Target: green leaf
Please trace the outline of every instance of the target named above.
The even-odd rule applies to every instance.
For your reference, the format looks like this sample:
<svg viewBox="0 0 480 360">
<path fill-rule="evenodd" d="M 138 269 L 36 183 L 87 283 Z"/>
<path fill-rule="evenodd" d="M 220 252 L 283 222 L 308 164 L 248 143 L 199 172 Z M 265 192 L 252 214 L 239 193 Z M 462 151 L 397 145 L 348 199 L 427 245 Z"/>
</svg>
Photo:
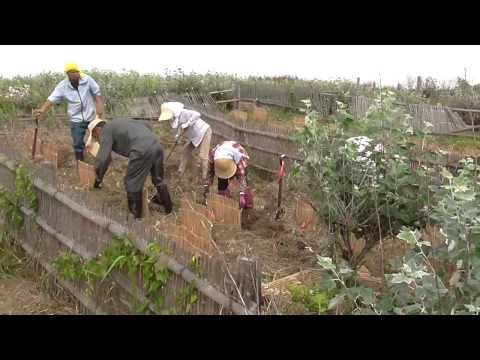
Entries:
<svg viewBox="0 0 480 360">
<path fill-rule="evenodd" d="M 329 310 L 331 310 L 344 303 L 345 298 L 345 294 L 342 293 L 337 295 L 329 302 L 328 309 Z"/>
<path fill-rule="evenodd" d="M 375 295 L 372 289 L 364 287 L 357 287 L 355 288 L 351 288 L 351 295 L 356 298 L 357 297 L 361 297 L 364 303 L 370 305 L 374 304 L 376 299 Z"/>
<path fill-rule="evenodd" d="M 112 263 L 109 268 L 105 273 L 102 279 L 103 282 L 105 279 L 110 273 L 118 262 L 127 257 L 124 255 L 120 255 L 122 256 L 118 256 Z"/>
<path fill-rule="evenodd" d="M 411 305 L 410 305 L 403 307 L 403 309 L 407 314 L 417 312 L 422 310 L 422 306 L 419 304 L 413 304 Z"/>
<path fill-rule="evenodd" d="M 419 271 L 413 271 L 411 275 L 415 278 L 419 279 L 424 278 L 422 277 L 429 275 L 433 275 L 422 270 L 417 270 Z"/>
<path fill-rule="evenodd" d="M 419 245 L 424 246 L 431 247 L 431 242 L 427 241 L 422 241 L 418 243 Z"/>
<path fill-rule="evenodd" d="M 454 195 L 456 199 L 462 200 L 465 201 L 474 201 L 475 199 L 475 193 L 473 192 L 456 192 Z"/>
<path fill-rule="evenodd" d="M 412 278 L 400 273 L 395 273 L 397 274 L 391 274 L 390 281 L 390 283 L 394 284 L 398 284 L 403 283 L 409 284 L 414 281 L 414 278 Z"/>
<path fill-rule="evenodd" d="M 353 273 L 353 270 L 348 267 L 341 267 L 339 271 L 339 274 L 346 275 Z"/>
<path fill-rule="evenodd" d="M 445 168 L 443 168 L 441 174 L 443 177 L 449 180 L 453 179 L 453 175 Z"/>
<path fill-rule="evenodd" d="M 327 270 L 335 270 L 335 266 L 332 261 L 332 259 L 328 257 L 325 257 L 317 256 L 317 263 L 323 268 Z"/>
<path fill-rule="evenodd" d="M 394 303 L 392 298 L 388 296 L 385 296 L 378 301 L 377 305 L 377 309 L 383 313 L 388 313 L 392 311 L 394 306 Z"/>
<path fill-rule="evenodd" d="M 469 312 L 476 313 L 480 312 L 480 307 L 478 306 L 473 305 L 469 304 L 465 304 L 464 306 L 466 307 Z"/>
<path fill-rule="evenodd" d="M 415 245 L 417 242 L 417 236 L 420 236 L 415 232 L 414 231 L 407 229 L 403 229 L 396 237 L 406 242 L 411 245 Z"/>
</svg>

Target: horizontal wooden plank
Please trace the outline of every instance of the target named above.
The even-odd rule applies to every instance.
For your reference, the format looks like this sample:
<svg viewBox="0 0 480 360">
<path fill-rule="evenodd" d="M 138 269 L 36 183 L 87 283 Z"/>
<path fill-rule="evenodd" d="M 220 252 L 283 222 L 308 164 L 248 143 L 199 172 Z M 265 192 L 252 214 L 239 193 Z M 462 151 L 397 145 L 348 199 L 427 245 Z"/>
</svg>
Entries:
<svg viewBox="0 0 480 360">
<path fill-rule="evenodd" d="M 73 282 L 63 279 L 59 276 L 57 271 L 49 264 L 42 260 L 30 245 L 24 242 L 21 238 L 16 238 L 24 250 L 44 268 L 46 272 L 55 277 L 57 281 L 61 284 L 61 286 L 71 293 L 84 306 L 92 313 L 96 315 L 107 315 L 108 313 L 100 306 L 96 303 L 94 299 L 79 291 L 73 283 Z M 28 215 L 24 213 L 27 217 Z"/>
<path fill-rule="evenodd" d="M 455 111 L 461 112 L 465 112 L 480 113 L 480 110 L 478 109 L 472 109 L 456 108 L 450 108 L 450 110 Z"/>
<path fill-rule="evenodd" d="M 218 94 L 222 93 L 233 92 L 233 89 L 226 89 L 228 90 L 224 90 L 209 92 L 210 95 Z"/>
<path fill-rule="evenodd" d="M 198 277 L 190 270 L 185 266 L 181 264 L 175 259 L 164 254 L 160 254 L 158 260 L 166 264 L 167 268 L 181 277 L 186 281 L 193 284 L 197 290 L 209 298 L 228 309 L 231 309 L 235 314 L 242 315 L 250 315 L 254 314 L 247 310 L 241 305 L 231 299 L 206 281 Z M 116 232 L 123 233 L 124 227 L 114 221 L 110 221 L 102 220 L 101 217 L 94 216 L 95 212 L 83 206 L 72 201 L 69 197 L 62 193 L 57 192 L 54 197 L 66 206 L 78 214 L 87 218 L 102 228 L 110 229 L 112 224 L 117 230 Z M 136 248 L 143 253 L 147 253 L 147 240 L 134 238 L 131 239 Z"/>
<path fill-rule="evenodd" d="M 228 103 L 233 102 L 238 102 L 242 100 L 239 99 L 230 99 L 226 100 L 216 101 L 216 104 Z"/>
</svg>

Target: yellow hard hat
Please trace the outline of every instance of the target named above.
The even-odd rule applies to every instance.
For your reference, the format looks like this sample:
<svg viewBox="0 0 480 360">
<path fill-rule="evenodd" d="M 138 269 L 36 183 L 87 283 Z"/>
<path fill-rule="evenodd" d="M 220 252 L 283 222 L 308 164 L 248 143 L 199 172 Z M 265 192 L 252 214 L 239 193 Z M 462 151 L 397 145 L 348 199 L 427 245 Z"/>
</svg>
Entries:
<svg viewBox="0 0 480 360">
<path fill-rule="evenodd" d="M 80 77 L 83 78 L 85 75 L 81 70 L 77 63 L 73 62 L 68 62 L 70 63 L 66 63 L 64 69 L 65 73 L 67 73 L 71 71 L 79 72 L 80 73 Z"/>
<path fill-rule="evenodd" d="M 234 160 L 230 159 L 215 159 L 214 162 L 215 174 L 216 174 L 218 178 L 224 179 L 228 179 L 232 177 L 236 173 L 237 169 L 237 165 L 235 164 Z"/>
</svg>

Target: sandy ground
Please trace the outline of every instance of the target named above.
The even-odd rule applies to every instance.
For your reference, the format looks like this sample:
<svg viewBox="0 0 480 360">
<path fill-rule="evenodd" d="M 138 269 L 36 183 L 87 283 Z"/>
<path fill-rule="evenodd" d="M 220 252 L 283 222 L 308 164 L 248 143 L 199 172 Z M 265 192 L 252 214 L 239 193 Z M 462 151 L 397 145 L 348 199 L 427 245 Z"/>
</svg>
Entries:
<svg viewBox="0 0 480 360">
<path fill-rule="evenodd" d="M 39 289 L 36 281 L 16 278 L 8 278 L 6 279 L 0 279 L 0 315 L 75 315 L 79 312 L 71 305 L 52 298 Z"/>
</svg>

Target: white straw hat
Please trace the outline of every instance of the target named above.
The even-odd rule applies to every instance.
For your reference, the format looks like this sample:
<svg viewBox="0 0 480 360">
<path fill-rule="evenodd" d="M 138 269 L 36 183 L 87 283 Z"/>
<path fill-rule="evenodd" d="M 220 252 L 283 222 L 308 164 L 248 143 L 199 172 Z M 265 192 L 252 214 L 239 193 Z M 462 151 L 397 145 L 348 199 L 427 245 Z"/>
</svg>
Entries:
<svg viewBox="0 0 480 360">
<path fill-rule="evenodd" d="M 100 146 L 97 140 L 93 139 L 93 129 L 99 124 L 106 121 L 97 117 L 96 116 L 95 120 L 91 121 L 89 125 L 88 124 L 89 135 L 88 139 L 86 143 L 86 147 L 87 151 L 95 157 L 97 156 Z"/>
</svg>

